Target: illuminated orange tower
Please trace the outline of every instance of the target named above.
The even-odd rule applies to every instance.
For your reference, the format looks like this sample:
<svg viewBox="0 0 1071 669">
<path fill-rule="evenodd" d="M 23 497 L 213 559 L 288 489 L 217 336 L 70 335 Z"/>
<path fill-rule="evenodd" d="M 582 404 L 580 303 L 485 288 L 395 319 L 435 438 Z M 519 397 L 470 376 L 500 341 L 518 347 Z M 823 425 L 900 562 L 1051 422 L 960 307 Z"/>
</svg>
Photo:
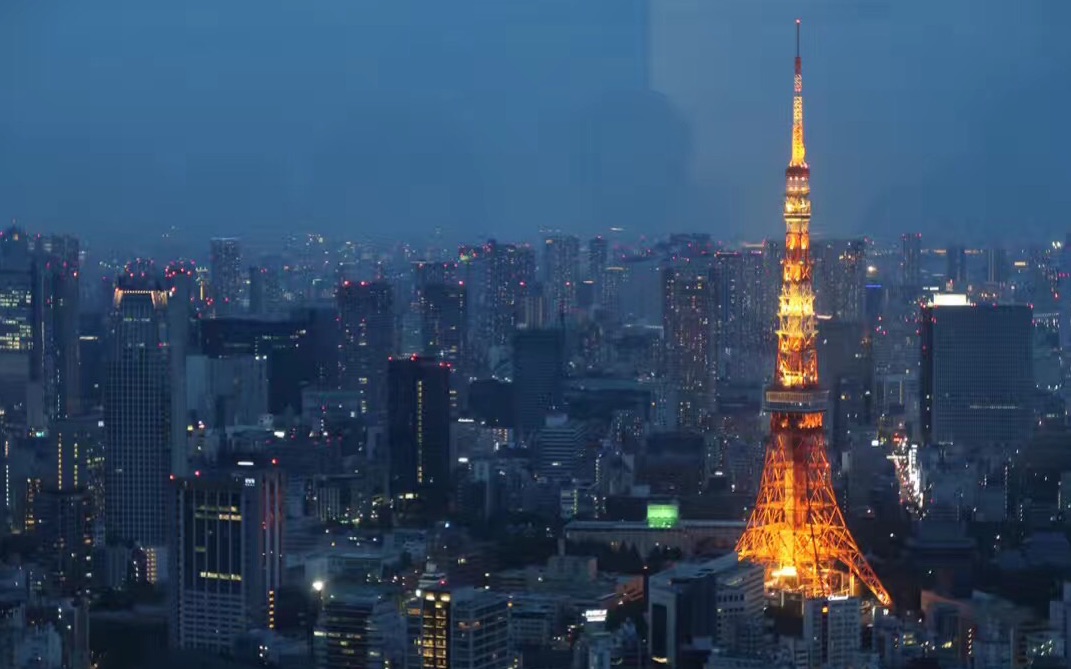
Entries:
<svg viewBox="0 0 1071 669">
<path fill-rule="evenodd" d="M 765 565 L 768 590 L 812 597 L 853 594 L 861 583 L 885 606 L 892 601 L 862 554 L 847 527 L 833 491 L 830 465 L 827 457 L 823 424 L 828 394 L 819 388 L 816 342 L 817 327 L 814 309 L 813 266 L 809 250 L 810 197 L 809 168 L 806 161 L 803 127 L 802 73 L 799 52 L 799 23 L 797 19 L 797 52 L 795 63 L 791 160 L 787 168 L 784 213 L 786 237 L 779 311 L 778 347 L 775 377 L 764 398 L 765 408 L 771 415 L 771 431 L 759 493 L 754 510 L 736 549 L 740 559 Z"/>
</svg>

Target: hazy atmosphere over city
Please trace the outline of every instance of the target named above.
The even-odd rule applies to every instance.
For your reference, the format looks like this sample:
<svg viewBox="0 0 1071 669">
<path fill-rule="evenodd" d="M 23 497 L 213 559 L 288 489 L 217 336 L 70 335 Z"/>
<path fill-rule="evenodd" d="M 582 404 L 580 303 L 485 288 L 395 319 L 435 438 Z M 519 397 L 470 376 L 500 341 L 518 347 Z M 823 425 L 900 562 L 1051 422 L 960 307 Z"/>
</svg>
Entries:
<svg viewBox="0 0 1071 669">
<path fill-rule="evenodd" d="M 890 224 L 907 224 L 933 235 L 1050 235 L 1069 206 L 1067 135 L 1061 129 L 1069 100 L 1071 3 L 1054 0 L 858 0 L 764 1 L 652 0 L 609 0 L 518 2 L 403 0 L 190 0 L 162 3 L 131 0 L 10 0 L 0 9 L 0 214 L 78 234 L 95 244 L 156 235 L 174 226 L 178 238 L 191 244 L 208 232 L 242 235 L 309 229 L 356 238 L 378 236 L 387 226 L 398 236 L 420 236 L 440 226 L 451 240 L 469 235 L 527 235 L 544 226 L 589 233 L 614 225 L 654 234 L 673 228 L 710 232 L 718 238 L 756 238 L 778 228 L 778 166 L 784 160 L 784 26 L 800 12 L 809 20 L 803 46 L 811 67 L 809 124 L 817 194 L 814 227 L 817 234 L 878 234 Z"/>
<path fill-rule="evenodd" d="M 0 669 L 1071 669 L 1071 137 L 1071 0 L 0 0 Z"/>
</svg>

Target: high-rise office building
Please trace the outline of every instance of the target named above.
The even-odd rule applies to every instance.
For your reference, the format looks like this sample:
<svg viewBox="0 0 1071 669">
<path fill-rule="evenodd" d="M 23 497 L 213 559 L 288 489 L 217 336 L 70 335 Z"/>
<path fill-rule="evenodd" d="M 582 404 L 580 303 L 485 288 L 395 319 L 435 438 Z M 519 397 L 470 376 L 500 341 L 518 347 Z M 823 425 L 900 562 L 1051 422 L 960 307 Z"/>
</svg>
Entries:
<svg viewBox="0 0 1071 669">
<path fill-rule="evenodd" d="M 513 664 L 509 636 L 509 600 L 502 595 L 485 590 L 472 588 L 450 589 L 440 587 L 421 591 L 406 606 L 409 630 L 407 666 L 428 669 L 505 669 Z"/>
<path fill-rule="evenodd" d="M 262 317 L 279 315 L 284 305 L 284 301 L 281 274 L 275 267 L 261 266 L 254 266 L 249 268 L 249 314 Z"/>
<path fill-rule="evenodd" d="M 79 352 L 79 286 L 80 246 L 77 238 L 57 235 L 40 239 L 36 263 L 42 275 L 38 284 L 42 290 L 39 305 L 35 310 L 40 316 L 42 331 L 42 390 L 45 404 L 44 413 L 49 420 L 77 415 L 81 412 L 80 361 Z"/>
<path fill-rule="evenodd" d="M 968 446 L 992 443 L 1020 443 L 1031 436 L 1033 384 L 1033 336 L 1031 308 L 1026 305 L 973 305 L 962 295 L 938 294 L 932 303 L 922 309 L 920 329 L 921 357 L 920 382 L 920 417 L 922 438 L 931 443 L 961 443 Z"/>
<path fill-rule="evenodd" d="M 466 286 L 461 283 L 434 283 L 425 285 L 422 289 L 420 299 L 423 353 L 436 357 L 451 364 L 455 368 L 466 368 L 468 339 L 468 296 Z"/>
<path fill-rule="evenodd" d="M 921 233 L 906 233 L 901 237 L 900 282 L 906 288 L 918 289 L 922 285 L 921 262 Z"/>
<path fill-rule="evenodd" d="M 677 268 L 667 267 L 663 269 L 663 327 L 666 382 L 672 395 L 678 426 L 685 428 L 698 428 L 715 409 L 715 380 L 717 376 L 712 320 L 713 301 L 709 277 Z"/>
<path fill-rule="evenodd" d="M 242 270 L 242 259 L 240 241 L 234 238 L 213 238 L 210 245 L 211 296 L 215 313 L 219 315 L 231 315 L 240 311 L 243 293 L 244 276 Z"/>
<path fill-rule="evenodd" d="M 832 669 L 844 669 L 859 666 L 862 647 L 862 612 L 860 600 L 850 597 L 827 597 L 803 600 L 803 641 L 810 666 Z"/>
<path fill-rule="evenodd" d="M 534 445 L 536 472 L 540 478 L 559 484 L 567 484 L 576 477 L 585 444 L 586 433 L 583 424 L 569 421 L 565 415 L 548 417 L 546 425 L 535 434 Z"/>
<path fill-rule="evenodd" d="M 946 282 L 951 284 L 955 290 L 960 290 L 965 289 L 968 278 L 967 256 L 966 249 L 962 246 L 951 245 L 946 250 Z"/>
<path fill-rule="evenodd" d="M 389 494 L 396 498 L 412 495 L 423 500 L 427 509 L 444 512 L 449 501 L 451 468 L 450 453 L 450 368 L 447 363 L 432 359 L 413 356 L 389 360 L 388 375 L 388 407 L 387 436 L 389 448 Z"/>
<path fill-rule="evenodd" d="M 169 294 L 153 282 L 140 281 L 135 283 L 121 282 L 115 292 L 110 335 L 111 340 L 104 397 L 105 453 L 105 505 L 106 535 L 108 544 L 143 548 L 154 557 L 166 541 L 165 492 L 169 474 L 173 472 L 175 463 L 185 458 L 172 445 L 172 393 L 170 373 L 170 353 L 167 312 Z"/>
<path fill-rule="evenodd" d="M 358 282 L 344 281 L 337 291 L 337 305 L 341 339 L 340 345 L 339 374 L 341 389 L 360 392 L 361 415 L 374 422 L 382 421 L 386 407 L 386 379 L 388 360 L 394 351 L 395 343 L 394 288 L 387 282 Z"/>
<path fill-rule="evenodd" d="M 1004 285 L 1008 282 L 1009 264 L 1007 258 L 1007 253 L 1005 249 L 1000 247 L 990 247 L 985 251 L 986 263 L 986 279 L 987 283 L 998 285 Z"/>
<path fill-rule="evenodd" d="M 40 305 L 40 293 L 27 236 L 20 228 L 9 228 L 0 237 L 0 399 L 7 409 L 25 408 L 31 381 L 36 375 L 32 371 L 40 353 L 40 329 L 37 309 Z"/>
<path fill-rule="evenodd" d="M 84 487 L 64 490 L 50 489 L 43 490 L 36 501 L 37 531 L 43 546 L 47 548 L 44 554 L 48 580 L 52 590 L 64 596 L 74 596 L 85 593 L 92 581 L 93 518 L 91 493 Z"/>
<path fill-rule="evenodd" d="M 816 242 L 811 249 L 814 260 L 815 309 L 817 314 L 843 321 L 862 322 L 864 318 L 864 302 L 866 279 L 865 241 L 861 239 L 847 240 L 829 240 Z"/>
<path fill-rule="evenodd" d="M 602 276 L 609 263 L 609 243 L 607 239 L 600 235 L 589 240 L 588 245 L 588 259 L 586 271 L 586 278 L 594 280 L 598 283 L 602 281 Z"/>
<path fill-rule="evenodd" d="M 509 343 L 519 319 L 523 301 L 535 279 L 535 255 L 532 247 L 498 243 L 493 239 L 480 246 L 466 246 L 459 249 L 459 274 L 469 291 L 470 315 L 473 325 L 473 358 L 480 354 L 480 360 L 473 360 L 481 365 L 488 364 L 487 353 L 491 348 L 504 346 Z"/>
<path fill-rule="evenodd" d="M 238 636 L 252 629 L 275 628 L 276 599 L 282 581 L 283 559 L 282 543 L 285 488 L 284 477 L 277 465 L 251 461 L 239 461 L 234 469 L 195 472 L 191 477 L 179 478 L 173 482 L 169 518 L 173 532 L 169 565 L 171 572 L 171 609 L 170 632 L 171 643 L 175 648 L 230 653 Z"/>
<path fill-rule="evenodd" d="M 513 339 L 513 376 L 514 426 L 522 440 L 526 440 L 535 432 L 543 427 L 548 413 L 562 407 L 564 386 L 564 348 L 563 333 L 559 330 L 523 330 L 516 333 Z"/>
<path fill-rule="evenodd" d="M 719 252 L 714 255 L 709 274 L 712 303 L 711 321 L 714 332 L 712 339 L 715 349 L 714 367 L 718 378 L 728 384 L 755 385 L 765 379 L 772 364 L 772 352 L 776 346 L 774 334 L 778 303 L 777 285 L 780 281 L 781 261 L 783 257 L 783 244 L 767 241 L 760 247 L 750 246 L 735 252 Z"/>
<path fill-rule="evenodd" d="M 400 664 L 404 633 L 396 602 L 383 592 L 372 587 L 338 587 L 330 585 L 330 592 L 325 595 L 314 634 L 316 669 L 386 669 Z"/>
<path fill-rule="evenodd" d="M 544 241 L 544 288 L 548 301 L 548 309 L 555 319 L 574 310 L 577 305 L 577 288 L 580 278 L 580 241 L 576 236 L 562 235 L 548 236 Z"/>
<path fill-rule="evenodd" d="M 727 651 L 745 656 L 755 653 L 762 641 L 764 626 L 763 614 L 765 602 L 763 570 L 760 566 L 739 562 L 734 553 L 717 559 L 696 563 L 682 563 L 651 576 L 648 585 L 648 619 L 650 623 L 649 652 L 655 663 L 679 666 L 682 652 L 693 642 L 706 638 Z"/>
</svg>

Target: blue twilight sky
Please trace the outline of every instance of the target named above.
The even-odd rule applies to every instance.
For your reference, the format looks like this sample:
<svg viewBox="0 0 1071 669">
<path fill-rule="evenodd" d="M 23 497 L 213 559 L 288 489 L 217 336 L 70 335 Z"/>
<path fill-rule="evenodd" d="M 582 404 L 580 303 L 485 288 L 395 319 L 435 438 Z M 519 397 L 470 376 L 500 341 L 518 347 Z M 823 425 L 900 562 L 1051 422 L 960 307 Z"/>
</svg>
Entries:
<svg viewBox="0 0 1071 669">
<path fill-rule="evenodd" d="M 915 228 L 934 240 L 1063 236 L 1071 200 L 1067 111 L 1071 95 L 1071 3 L 1061 0 L 205 0 L 6 0 L 0 7 L 0 216 L 17 217 L 29 228 L 77 232 L 98 243 L 151 239 L 173 227 L 178 238 L 199 243 L 210 234 L 275 240 L 287 230 L 315 230 L 357 239 L 417 238 L 441 227 L 447 240 L 484 235 L 531 237 L 543 226 L 590 234 L 618 224 L 632 231 L 704 230 L 726 240 L 780 234 L 779 197 L 788 148 L 794 17 L 802 16 L 808 146 L 813 172 L 816 231 L 823 235 L 887 234 Z"/>
</svg>

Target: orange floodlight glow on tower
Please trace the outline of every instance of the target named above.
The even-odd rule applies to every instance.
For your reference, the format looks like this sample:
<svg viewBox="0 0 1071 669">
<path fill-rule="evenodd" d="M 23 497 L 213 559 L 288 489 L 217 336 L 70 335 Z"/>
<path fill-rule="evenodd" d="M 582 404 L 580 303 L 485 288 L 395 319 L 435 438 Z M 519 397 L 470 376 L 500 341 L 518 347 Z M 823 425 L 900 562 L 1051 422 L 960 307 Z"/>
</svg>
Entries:
<svg viewBox="0 0 1071 669">
<path fill-rule="evenodd" d="M 765 393 L 764 404 L 771 417 L 771 431 L 757 502 L 736 549 L 740 559 L 765 565 L 767 589 L 775 592 L 794 593 L 807 597 L 855 594 L 863 585 L 886 607 L 892 600 L 865 559 L 847 527 L 833 491 L 830 465 L 825 447 L 824 420 L 828 394 L 819 387 L 817 356 L 817 319 L 814 311 L 813 264 L 810 254 L 809 226 L 811 214 L 809 174 L 804 141 L 802 68 L 799 47 L 800 23 L 797 19 L 797 49 L 795 64 L 791 158 L 787 169 L 784 214 L 786 234 L 779 313 L 777 362 L 774 381 Z"/>
</svg>

